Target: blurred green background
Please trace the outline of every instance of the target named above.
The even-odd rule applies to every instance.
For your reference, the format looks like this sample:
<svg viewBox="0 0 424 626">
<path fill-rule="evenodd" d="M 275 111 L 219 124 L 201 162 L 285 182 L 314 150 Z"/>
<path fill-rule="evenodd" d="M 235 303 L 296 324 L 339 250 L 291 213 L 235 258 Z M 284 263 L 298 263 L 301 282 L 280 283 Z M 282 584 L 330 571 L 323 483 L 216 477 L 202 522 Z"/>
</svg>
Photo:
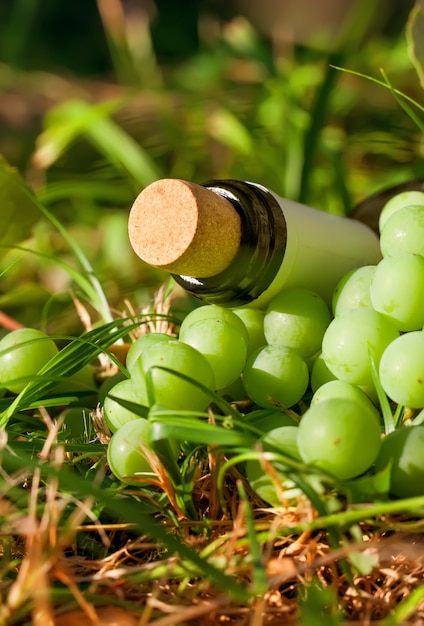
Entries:
<svg viewBox="0 0 424 626">
<path fill-rule="evenodd" d="M 119 311 L 146 306 L 164 275 L 145 268 L 130 250 L 125 225 L 132 201 L 144 186 L 161 177 L 179 177 L 198 182 L 213 178 L 245 178 L 268 186 L 279 194 L 336 213 L 347 214 L 356 202 L 385 187 L 424 176 L 423 136 L 420 127 L 405 112 L 388 89 L 351 72 L 382 80 L 382 70 L 395 88 L 422 102 L 422 89 L 411 56 L 411 42 L 405 34 L 413 1 L 353 0 L 260 0 L 74 0 L 71 4 L 54 0 L 13 0 L 0 5 L 0 151 L 34 189 L 39 200 L 60 219 L 90 260 L 113 308 Z M 54 262 L 59 258 L 73 265 L 73 251 L 50 223 L 41 218 L 27 239 L 28 247 L 47 256 L 43 258 L 14 249 L 1 257 L 0 308 L 26 325 L 45 325 L 52 331 L 78 332 L 80 325 L 68 290 L 83 298 L 67 273 Z"/>
</svg>

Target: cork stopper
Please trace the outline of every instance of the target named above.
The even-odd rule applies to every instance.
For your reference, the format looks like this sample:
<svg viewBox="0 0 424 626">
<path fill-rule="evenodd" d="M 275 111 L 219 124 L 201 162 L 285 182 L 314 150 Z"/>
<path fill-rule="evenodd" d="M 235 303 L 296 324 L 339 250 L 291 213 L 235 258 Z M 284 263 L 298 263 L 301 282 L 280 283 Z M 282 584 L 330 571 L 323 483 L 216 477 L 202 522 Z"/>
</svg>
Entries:
<svg viewBox="0 0 424 626">
<path fill-rule="evenodd" d="M 217 275 L 228 267 L 239 249 L 241 234 L 241 218 L 230 201 L 202 186 L 177 179 L 163 179 L 155 182 L 144 189 L 135 200 L 129 215 L 129 236 L 132 247 L 138 256 L 150 265 L 176 274 L 201 278 Z"/>
</svg>

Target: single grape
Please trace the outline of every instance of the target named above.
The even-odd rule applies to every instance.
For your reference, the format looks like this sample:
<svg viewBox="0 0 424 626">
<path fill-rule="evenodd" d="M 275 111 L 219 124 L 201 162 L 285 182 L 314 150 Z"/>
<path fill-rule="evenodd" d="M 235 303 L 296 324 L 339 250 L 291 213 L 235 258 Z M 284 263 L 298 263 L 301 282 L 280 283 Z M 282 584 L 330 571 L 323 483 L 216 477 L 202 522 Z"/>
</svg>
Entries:
<svg viewBox="0 0 424 626">
<path fill-rule="evenodd" d="M 390 462 L 390 494 L 395 497 L 404 498 L 424 495 L 424 426 L 418 425 L 407 427 L 401 427 L 387 435 L 383 440 L 380 452 L 375 463 L 375 471 L 382 471 Z"/>
<path fill-rule="evenodd" d="M 209 396 L 195 384 L 198 382 L 212 391 L 215 387 L 214 374 L 208 361 L 199 351 L 187 344 L 171 338 L 165 341 L 157 342 L 142 353 L 136 361 L 131 372 L 131 379 L 133 383 L 136 397 L 141 404 L 148 406 L 157 403 L 171 409 L 201 411 L 205 410 L 210 402 Z M 178 375 L 181 373 L 191 379 L 186 381 Z M 172 372 L 165 371 L 160 367 L 169 368 Z"/>
<path fill-rule="evenodd" d="M 264 333 L 264 321 L 265 311 L 261 309 L 245 307 L 231 309 L 241 320 L 244 324 L 247 331 L 247 357 L 255 351 L 263 346 L 267 343 Z"/>
<path fill-rule="evenodd" d="M 284 290 L 271 301 L 266 311 L 264 321 L 264 332 L 268 344 L 289 346 L 294 349 L 305 359 L 309 358 L 319 351 L 324 333 L 330 322 L 331 316 L 327 305 L 323 299 L 313 291 L 299 287 Z"/>
<path fill-rule="evenodd" d="M 400 331 L 414 331 L 422 328 L 424 323 L 424 257 L 417 254 L 399 253 L 389 257 L 385 257 L 377 266 L 371 283 L 370 292 L 373 309 L 387 316 Z"/>
<path fill-rule="evenodd" d="M 155 343 L 161 341 L 168 340 L 172 337 L 164 333 L 155 332 L 151 332 L 141 336 L 131 345 L 128 351 L 126 359 L 126 367 L 130 373 L 136 361 L 142 352 Z"/>
<path fill-rule="evenodd" d="M 310 379 L 311 388 L 314 394 L 322 385 L 328 382 L 337 378 L 330 370 L 327 365 L 321 352 L 315 359 L 312 365 Z"/>
<path fill-rule="evenodd" d="M 376 265 L 367 265 L 352 270 L 343 276 L 337 285 L 333 293 L 332 304 L 332 310 L 335 317 L 354 308 L 363 307 L 372 308 L 370 293 L 370 284 L 375 272 Z"/>
<path fill-rule="evenodd" d="M 241 375 L 237 379 L 230 384 L 223 388 L 217 390 L 220 396 L 230 401 L 237 402 L 242 401 L 246 399 L 246 393 Z"/>
<path fill-rule="evenodd" d="M 260 439 L 263 450 L 268 451 L 276 450 L 286 454 L 296 460 L 301 461 L 301 458 L 297 442 L 298 434 L 298 425 L 283 425 L 266 432 Z"/>
<path fill-rule="evenodd" d="M 374 413 L 376 418 L 380 423 L 380 414 L 376 407 L 372 402 L 367 394 L 359 387 L 350 383 L 336 379 L 328 382 L 323 385 L 316 391 L 311 400 L 310 405 L 311 406 L 315 405 L 316 403 L 325 401 L 330 398 L 334 398 L 351 399 L 357 402 L 363 402 L 366 408 Z"/>
<path fill-rule="evenodd" d="M 314 394 L 324 385 L 332 381 L 337 381 L 342 382 L 330 371 L 323 358 L 321 353 L 315 360 L 312 366 L 310 380 L 311 389 Z M 375 406 L 378 402 L 378 398 L 374 384 L 373 386 L 354 385 L 359 389 L 369 398 Z"/>
<path fill-rule="evenodd" d="M 180 327 L 180 335 L 192 324 L 201 320 L 208 319 L 223 321 L 231 324 L 237 328 L 244 338 L 247 347 L 249 339 L 248 336 L 248 332 L 240 316 L 236 315 L 234 310 L 213 304 L 208 305 L 203 305 L 196 308 L 186 315 Z"/>
<path fill-rule="evenodd" d="M 424 408 L 424 331 L 415 331 L 402 335 L 389 344 L 383 353 L 379 367 L 379 376 L 382 387 L 389 398 L 398 404 L 412 408 Z"/>
<path fill-rule="evenodd" d="M 312 465 L 329 473 L 339 480 L 347 480 L 363 474 L 371 467 L 378 455 L 381 444 L 381 437 L 380 426 L 373 411 L 366 406 L 364 402 L 349 398 L 339 398 L 333 397 L 316 403 L 307 410 L 302 417 L 298 429 L 298 436 L 297 441 L 301 457 L 305 463 Z"/>
<path fill-rule="evenodd" d="M 116 398 L 139 404 L 138 398 L 134 388 L 133 382 L 129 379 L 125 379 L 116 383 L 109 391 L 104 399 L 103 410 L 104 420 L 112 433 L 116 431 L 125 423 L 135 420 L 141 416 L 124 407 Z"/>
<path fill-rule="evenodd" d="M 406 252 L 414 254 L 419 254 L 424 256 L 424 206 L 418 205 L 412 205 L 399 209 L 388 218 L 381 232 L 380 241 L 380 246 L 383 257 L 392 256 L 400 252 Z"/>
<path fill-rule="evenodd" d="M 382 208 L 379 219 L 379 226 L 380 234 L 388 219 L 390 218 L 393 213 L 402 208 L 412 205 L 424 205 L 424 192 L 416 190 L 410 190 L 401 192 L 390 198 Z"/>
<path fill-rule="evenodd" d="M 372 309 L 364 308 L 358 308 L 347 312 L 333 319 L 324 336 L 322 346 L 322 356 L 327 366 L 334 375 L 341 380 L 360 386 L 374 387 L 373 382 L 370 358 L 374 361 L 376 367 L 378 368 L 381 356 L 387 346 L 400 335 L 393 323 L 383 315 Z"/>
<path fill-rule="evenodd" d="M 83 391 L 86 392 L 93 391 L 94 401 L 95 401 L 98 389 L 95 379 L 95 369 L 91 364 L 87 364 L 70 376 L 67 377 L 55 386 L 53 390 L 54 393 L 70 394 Z"/>
<path fill-rule="evenodd" d="M 97 399 L 100 406 L 103 406 L 104 402 L 106 396 L 112 388 L 119 382 L 123 380 L 127 380 L 127 376 L 121 371 L 113 375 L 106 378 L 99 387 Z"/>
<path fill-rule="evenodd" d="M 21 392 L 28 384 L 29 380 L 19 380 L 17 379 L 35 377 L 39 372 L 48 362 L 52 358 L 58 353 L 58 349 L 54 341 L 43 332 L 39 330 L 30 328 L 22 328 L 10 332 L 1 339 L 0 344 L 0 383 L 10 391 L 17 394 Z"/>
<path fill-rule="evenodd" d="M 297 426 L 295 420 L 280 409 L 272 408 L 274 409 L 257 409 L 249 413 L 244 417 L 247 423 L 263 433 L 266 433 L 277 428 L 289 426 Z"/>
<path fill-rule="evenodd" d="M 297 403 L 303 396 L 308 386 L 309 376 L 307 365 L 296 351 L 286 346 L 278 345 L 268 345 L 252 354 L 247 361 L 243 373 L 243 380 L 248 395 L 255 403 L 264 408 L 285 407 L 290 407 Z"/>
<path fill-rule="evenodd" d="M 233 383 L 240 375 L 246 362 L 247 352 L 247 347 L 244 335 L 237 326 L 224 320 L 213 318 L 205 318 L 181 327 L 179 339 L 182 343 L 190 345 L 201 353 L 208 361 L 214 374 L 216 389 L 222 389 Z"/>
<path fill-rule="evenodd" d="M 142 418 L 138 418 L 122 425 L 113 435 L 108 445 L 107 454 L 107 461 L 112 472 L 117 479 L 131 485 L 140 485 L 141 483 L 136 477 L 137 474 L 146 477 L 157 477 L 146 455 L 146 451 L 150 450 L 150 431 L 151 423 L 146 419 Z"/>
</svg>

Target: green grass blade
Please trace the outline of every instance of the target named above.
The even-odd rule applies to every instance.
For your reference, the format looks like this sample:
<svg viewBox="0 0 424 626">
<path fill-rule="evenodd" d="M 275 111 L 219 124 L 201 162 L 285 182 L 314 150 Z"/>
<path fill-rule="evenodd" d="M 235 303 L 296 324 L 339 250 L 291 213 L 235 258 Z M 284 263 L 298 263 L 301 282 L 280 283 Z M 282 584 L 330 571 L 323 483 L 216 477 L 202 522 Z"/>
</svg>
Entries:
<svg viewBox="0 0 424 626">
<path fill-rule="evenodd" d="M 136 183 L 142 187 L 146 186 L 161 177 L 161 172 L 159 168 L 135 140 L 118 126 L 114 121 L 107 117 L 98 117 L 95 124 L 90 125 L 87 131 L 87 135 L 90 140 L 105 156 L 110 163 L 114 163 L 118 167 L 129 173 Z"/>
<path fill-rule="evenodd" d="M 329 54 L 328 63 L 328 67 L 324 79 L 318 92 L 311 112 L 310 123 L 304 138 L 304 147 L 303 149 L 304 157 L 301 174 L 299 196 L 299 202 L 304 203 L 308 201 L 310 190 L 310 181 L 312 173 L 314 169 L 313 165 L 317 146 L 320 134 L 325 122 L 330 102 L 330 99 L 338 79 L 337 73 L 334 69 L 335 65 L 341 62 L 343 55 L 337 51 Z"/>
<path fill-rule="evenodd" d="M 378 398 L 383 419 L 384 426 L 384 430 L 386 435 L 393 431 L 395 428 L 395 422 L 393 416 L 391 407 L 388 399 L 381 385 L 379 377 L 377 368 L 375 362 L 370 353 L 369 354 L 369 359 L 371 371 L 372 378 L 376 391 Z"/>
<path fill-rule="evenodd" d="M 15 245 L 17 246 L 2 246 L 0 247 L 18 250 L 55 263 L 64 270 L 81 289 L 92 304 L 96 306 L 97 292 L 94 288 L 92 281 L 79 271 L 59 258 L 22 246 Z M 109 319 L 104 321 L 110 321 Z"/>
<path fill-rule="evenodd" d="M 78 179 L 77 181 L 71 180 L 62 180 L 59 182 L 51 182 L 46 186 L 37 190 L 37 198 L 42 204 L 47 205 L 66 200 L 70 198 L 77 198 L 82 200 L 113 203 L 119 205 L 129 204 L 132 198 L 131 194 L 127 187 L 121 182 L 117 180 L 88 180 Z"/>
<path fill-rule="evenodd" d="M 253 570 L 252 575 L 251 592 L 253 596 L 260 596 L 267 592 L 268 584 L 267 575 L 261 548 L 254 525 L 254 520 L 252 512 L 246 492 L 242 483 L 239 480 L 237 487 L 243 507 L 249 545 L 249 552 Z"/>
<path fill-rule="evenodd" d="M 250 445 L 254 439 L 242 431 L 220 427 L 218 424 L 211 424 L 196 417 L 190 417 L 184 412 L 166 410 L 153 407 L 149 414 L 149 418 L 152 422 L 152 441 L 156 441 L 172 439 L 194 443 L 201 445 L 210 445 L 226 447 L 241 446 Z"/>
<path fill-rule="evenodd" d="M 190 377 L 176 370 L 162 366 L 152 366 L 146 373 L 147 382 L 149 383 L 149 374 L 155 369 L 166 371 L 194 385 L 203 391 L 217 407 L 229 416 L 242 423 L 240 413 L 228 402 L 216 392 Z M 150 380 L 150 384 L 148 387 L 148 392 L 150 385 L 152 398 L 154 401 L 153 386 Z M 151 404 L 156 404 L 153 400 Z"/>
<path fill-rule="evenodd" d="M 386 80 L 380 80 L 374 77 L 364 74 L 360 72 L 334 65 L 334 69 L 365 79 L 375 84 L 383 87 L 387 89 L 391 92 L 393 96 L 399 97 L 403 101 L 411 105 L 416 108 L 424 114 L 424 106 L 407 94 L 394 87 Z M 382 75 L 385 76 L 384 70 L 381 69 Z M 421 122 L 418 126 L 421 127 Z"/>
</svg>

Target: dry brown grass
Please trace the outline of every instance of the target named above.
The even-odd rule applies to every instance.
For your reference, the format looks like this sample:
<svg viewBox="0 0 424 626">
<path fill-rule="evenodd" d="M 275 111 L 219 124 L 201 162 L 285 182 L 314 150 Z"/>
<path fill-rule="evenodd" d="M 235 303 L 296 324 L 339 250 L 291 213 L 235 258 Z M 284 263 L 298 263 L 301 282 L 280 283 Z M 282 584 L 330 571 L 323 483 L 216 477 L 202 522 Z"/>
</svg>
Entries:
<svg viewBox="0 0 424 626">
<path fill-rule="evenodd" d="M 335 599 L 348 624 L 375 624 L 391 615 L 401 604 L 410 601 L 410 609 L 405 603 L 404 615 L 392 624 L 408 623 L 418 626 L 424 623 L 424 540 L 421 533 L 422 525 L 406 518 L 381 518 L 373 523 L 361 524 L 362 541 L 332 550 L 325 531 L 306 531 L 300 534 L 290 534 L 290 528 L 315 515 L 307 501 L 300 501 L 297 506 L 270 510 L 254 496 L 251 501 L 258 535 L 263 536 L 262 552 L 267 581 L 267 591 L 243 606 L 197 572 L 190 574 L 185 563 L 177 555 L 169 556 L 162 546 L 136 533 L 132 525 L 87 523 L 92 501 L 74 502 L 74 511 L 65 524 L 61 518 L 64 507 L 69 504 L 69 497 L 60 493 L 54 480 L 47 485 L 41 515 L 39 504 L 40 482 L 36 473 L 28 483 L 29 510 L 25 515 L 19 514 L 5 495 L 1 500 L 2 513 L 9 521 L 3 528 L 3 558 L 14 558 L 16 578 L 6 577 L 1 584 L 3 603 L 0 610 L 0 624 L 32 624 L 36 626 L 101 625 L 173 626 L 179 624 L 210 626 L 217 624 L 232 626 L 273 626 L 277 624 L 296 624 L 299 617 L 299 598 L 312 582 L 333 590 Z M 230 473 L 225 488 L 228 511 L 224 514 L 211 497 L 211 474 L 206 473 L 198 483 L 195 496 L 199 510 L 217 514 L 209 521 L 207 535 L 192 522 L 182 520 L 178 532 L 165 520 L 158 519 L 158 524 L 169 524 L 170 532 L 177 533 L 182 542 L 201 553 L 209 553 L 210 562 L 221 567 L 242 586 L 249 587 L 254 574 L 245 520 L 244 503 L 239 500 L 235 484 L 239 477 Z M 353 551 L 360 551 L 374 559 L 374 565 L 366 575 L 357 574 L 349 581 L 339 565 Z M 61 464 L 59 448 L 49 447 L 54 439 L 53 425 L 50 439 L 42 453 Z M 87 546 L 90 540 L 102 554 L 97 559 L 90 556 Z M 13 477 L 15 483 L 26 479 L 23 474 Z M 59 587 L 68 591 L 65 595 L 56 593 Z"/>
</svg>

